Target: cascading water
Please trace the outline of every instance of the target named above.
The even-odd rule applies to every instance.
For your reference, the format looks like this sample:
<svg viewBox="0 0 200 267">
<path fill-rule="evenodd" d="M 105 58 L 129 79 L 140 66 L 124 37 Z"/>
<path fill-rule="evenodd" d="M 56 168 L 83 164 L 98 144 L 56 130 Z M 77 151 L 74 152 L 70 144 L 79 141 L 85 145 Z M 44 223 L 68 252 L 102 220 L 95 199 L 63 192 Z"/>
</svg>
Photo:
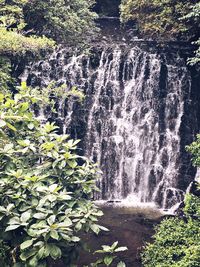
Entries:
<svg viewBox="0 0 200 267">
<path fill-rule="evenodd" d="M 178 56 L 167 56 L 163 53 L 142 49 L 137 46 L 131 47 L 117 45 L 113 47 L 98 48 L 89 55 L 70 56 L 66 49 L 60 49 L 56 51 L 46 60 L 28 66 L 26 70 L 28 83 L 32 85 L 45 85 L 54 78 L 59 84 L 66 83 L 70 87 L 75 86 L 84 91 L 86 98 L 82 105 L 63 100 L 59 103 L 59 119 L 66 131 L 73 133 L 76 138 L 83 138 L 82 147 L 85 155 L 98 162 L 102 172 L 102 176 L 98 182 L 100 189 L 99 199 L 112 200 L 121 200 L 126 198 L 130 201 L 153 202 L 164 208 L 171 207 L 182 199 L 184 186 L 181 185 L 181 180 L 184 175 L 188 177 L 188 185 L 194 175 L 190 170 L 181 168 L 183 164 L 182 155 L 185 144 L 182 142 L 180 133 L 182 125 L 187 123 L 184 118 L 185 106 L 190 104 L 191 77 L 183 59 Z M 189 134 L 193 134 L 192 128 Z"/>
</svg>

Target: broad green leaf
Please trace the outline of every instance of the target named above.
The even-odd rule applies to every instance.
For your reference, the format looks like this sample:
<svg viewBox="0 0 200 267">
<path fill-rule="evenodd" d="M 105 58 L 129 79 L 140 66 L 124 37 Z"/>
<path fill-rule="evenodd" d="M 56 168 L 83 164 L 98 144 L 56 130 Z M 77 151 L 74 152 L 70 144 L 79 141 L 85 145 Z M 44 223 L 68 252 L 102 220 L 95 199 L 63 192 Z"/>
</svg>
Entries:
<svg viewBox="0 0 200 267">
<path fill-rule="evenodd" d="M 113 249 L 115 249 L 117 247 L 118 243 L 118 241 L 117 241 L 113 243 L 111 247 Z"/>
<path fill-rule="evenodd" d="M 67 241 L 71 241 L 71 240 L 70 236 L 69 236 L 65 234 L 61 233 L 62 238 Z"/>
<path fill-rule="evenodd" d="M 43 258 L 45 251 L 45 247 L 41 247 L 43 248 L 40 248 L 37 254 L 38 259 L 39 259 Z"/>
<path fill-rule="evenodd" d="M 65 218 L 65 220 L 61 223 L 58 225 L 61 227 L 68 227 L 72 225 L 72 223 L 71 219 L 67 218 Z"/>
<path fill-rule="evenodd" d="M 104 258 L 104 264 L 105 262 L 106 266 L 109 266 L 112 262 L 114 258 L 114 256 L 108 255 Z"/>
<path fill-rule="evenodd" d="M 115 252 L 119 252 L 128 250 L 127 247 L 119 247 L 114 250 Z"/>
<path fill-rule="evenodd" d="M 13 225 L 20 225 L 20 219 L 18 217 L 14 217 L 10 219 L 8 223 L 8 224 Z"/>
<path fill-rule="evenodd" d="M 99 228 L 104 231 L 109 231 L 109 229 L 103 226 L 99 225 L 98 226 Z"/>
<path fill-rule="evenodd" d="M 37 250 L 32 250 L 34 249 L 30 250 L 31 249 L 23 251 L 20 255 L 21 260 L 24 261 L 25 261 L 37 253 Z"/>
<path fill-rule="evenodd" d="M 12 130 L 16 132 L 17 130 L 14 126 L 7 122 L 6 123 L 7 127 Z"/>
<path fill-rule="evenodd" d="M 15 230 L 21 226 L 19 225 L 11 225 L 7 227 L 6 226 L 5 232 L 11 231 Z"/>
<path fill-rule="evenodd" d="M 31 245 L 32 247 L 33 241 L 34 240 L 28 240 L 24 242 L 20 245 L 21 250 L 25 250 L 25 249 L 30 247 Z"/>
<path fill-rule="evenodd" d="M 26 222 L 30 219 L 31 215 L 31 210 L 30 210 L 28 211 L 27 211 L 23 213 L 22 212 L 21 218 L 20 218 L 22 222 Z"/>
<path fill-rule="evenodd" d="M 30 267 L 37 267 L 38 265 L 38 260 L 37 256 L 34 256 L 33 258 L 29 260 L 28 265 Z"/>
<path fill-rule="evenodd" d="M 82 227 L 82 226 L 81 222 L 78 222 L 75 227 L 76 231 L 80 231 Z"/>
<path fill-rule="evenodd" d="M 92 224 L 90 227 L 94 233 L 99 234 L 100 230 L 99 226 L 95 224 Z"/>
<path fill-rule="evenodd" d="M 71 239 L 72 242 L 79 242 L 80 240 L 80 238 L 75 236 L 74 235 Z"/>
<path fill-rule="evenodd" d="M 54 245 L 49 245 L 50 255 L 54 260 L 61 258 L 62 254 L 61 250 L 58 246 Z"/>
<path fill-rule="evenodd" d="M 40 241 L 36 243 L 35 242 L 34 247 L 36 247 L 41 246 L 39 247 L 44 246 L 44 242 L 42 241 Z"/>
<path fill-rule="evenodd" d="M 107 245 L 102 245 L 102 248 L 104 252 L 111 252 L 111 247 Z"/>
<path fill-rule="evenodd" d="M 59 240 L 59 235 L 57 231 L 55 230 L 51 230 L 50 235 L 53 239 Z"/>
<path fill-rule="evenodd" d="M 77 162 L 74 160 L 67 160 L 68 165 L 73 169 L 77 166 Z"/>
<path fill-rule="evenodd" d="M 27 110 L 28 110 L 29 106 L 29 103 L 27 102 L 25 102 L 21 104 L 20 111 L 23 112 Z"/>
<path fill-rule="evenodd" d="M 35 213 L 33 216 L 34 218 L 39 219 L 45 219 L 47 216 L 47 214 L 41 213 Z"/>
<path fill-rule="evenodd" d="M 56 216 L 55 215 L 51 215 L 47 220 L 48 223 L 51 227 L 52 223 L 53 225 L 56 219 Z"/>
</svg>

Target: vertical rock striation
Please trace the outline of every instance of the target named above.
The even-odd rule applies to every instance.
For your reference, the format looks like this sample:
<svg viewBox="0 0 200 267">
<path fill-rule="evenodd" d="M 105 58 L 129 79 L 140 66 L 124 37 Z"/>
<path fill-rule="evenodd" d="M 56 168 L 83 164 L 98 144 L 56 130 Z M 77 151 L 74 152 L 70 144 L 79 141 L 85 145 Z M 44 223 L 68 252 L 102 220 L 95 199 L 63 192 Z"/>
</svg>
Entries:
<svg viewBox="0 0 200 267">
<path fill-rule="evenodd" d="M 102 176 L 98 182 L 100 193 L 96 198 L 108 200 L 120 200 L 129 197 L 141 202 L 154 202 L 164 208 L 168 208 L 181 201 L 183 192 L 195 176 L 195 170 L 191 166 L 189 157 L 185 151 L 184 147 L 191 142 L 197 130 L 197 120 L 194 105 L 194 91 L 196 87 L 193 83 L 190 72 L 187 67 L 184 60 L 180 55 L 167 51 L 163 52 L 158 49 L 145 49 L 138 45 L 115 45 L 94 48 L 88 56 L 82 55 L 72 55 L 65 49 L 61 48 L 48 57 L 48 59 L 28 66 L 26 71 L 28 84 L 37 85 L 45 86 L 51 79 L 56 80 L 59 84 L 66 83 L 69 87 L 75 86 L 84 91 L 86 98 L 82 104 L 63 99 L 59 100 L 58 108 L 59 114 L 57 121 L 68 132 L 74 137 L 82 139 L 81 151 L 100 165 Z"/>
</svg>

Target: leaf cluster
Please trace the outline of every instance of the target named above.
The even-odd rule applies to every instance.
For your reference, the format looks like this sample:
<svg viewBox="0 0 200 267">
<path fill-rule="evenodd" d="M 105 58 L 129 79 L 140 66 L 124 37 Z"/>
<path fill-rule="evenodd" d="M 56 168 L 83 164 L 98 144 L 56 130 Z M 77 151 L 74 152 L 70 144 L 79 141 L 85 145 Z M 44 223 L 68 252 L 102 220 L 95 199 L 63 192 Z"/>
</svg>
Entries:
<svg viewBox="0 0 200 267">
<path fill-rule="evenodd" d="M 140 32 L 145 36 L 167 40 L 168 39 L 172 40 L 181 37 L 186 40 L 193 35 L 196 27 L 196 23 L 191 23 L 187 20 L 181 20 L 181 18 L 187 15 L 191 10 L 192 2 L 184 0 L 183 1 L 165 0 L 148 0 L 150 1 L 142 0 L 127 0 L 129 1 L 123 0 L 121 6 L 121 18 L 122 22 L 126 22 L 130 20 L 134 20 L 138 23 Z M 197 1 L 194 0 L 194 5 Z"/>
<path fill-rule="evenodd" d="M 12 260 L 12 266 L 48 266 L 50 258 L 53 260 L 61 258 L 68 265 L 73 261 L 76 256 L 77 249 L 80 245 L 80 231 L 93 231 L 97 234 L 101 228 L 97 223 L 97 218 L 103 214 L 90 200 L 93 192 L 96 188 L 95 183 L 95 179 L 96 167 L 91 164 L 85 157 L 79 157 L 76 153 L 76 148 L 78 141 L 71 140 L 68 135 L 58 135 L 56 132 L 57 126 L 48 122 L 42 125 L 38 119 L 34 117 L 33 105 L 41 103 L 47 100 L 38 91 L 27 88 L 24 82 L 16 95 L 0 93 L 0 159 L 1 163 L 0 172 L 0 216 L 1 238 L 10 248 L 9 252 Z"/>
<path fill-rule="evenodd" d="M 49 0 L 45 1 L 37 0 L 31 0 L 25 7 L 25 18 L 27 25 L 27 29 L 34 29 L 39 35 L 44 34 L 49 37 L 51 37 L 60 42 L 69 43 L 73 46 L 75 42 L 77 44 L 80 42 L 86 41 L 91 35 L 95 33 L 95 29 L 96 29 L 94 21 L 97 17 L 96 13 L 92 12 L 92 8 L 95 2 L 96 1 L 90 0 L 76 0 L 72 1 L 66 0 Z"/>
<path fill-rule="evenodd" d="M 89 266 L 94 267 L 95 267 L 99 265 L 100 264 L 104 264 L 106 266 L 110 266 L 116 258 L 115 254 L 119 252 L 122 252 L 127 250 L 127 247 L 118 247 L 118 241 L 116 241 L 110 246 L 107 245 L 103 245 L 101 250 L 94 251 L 96 252 L 94 253 L 103 254 L 104 254 L 104 257 L 99 259 L 94 263 L 93 263 Z M 118 261 L 117 267 L 126 267 L 125 263 L 121 261 L 119 263 Z"/>
<path fill-rule="evenodd" d="M 143 254 L 143 265 L 146 267 L 152 267 L 156 266 L 163 267 L 196 267 L 200 266 L 200 212 L 200 203 L 199 198 L 191 195 L 188 195 L 185 200 L 185 209 L 186 219 L 175 218 L 171 218 L 163 220 L 161 224 L 156 228 L 156 233 L 154 237 L 154 241 L 152 244 L 148 243 Z"/>
<path fill-rule="evenodd" d="M 186 147 L 186 150 L 192 154 L 192 162 L 194 166 L 199 167 L 200 165 L 200 134 L 198 134 L 196 140 L 190 145 Z"/>
</svg>

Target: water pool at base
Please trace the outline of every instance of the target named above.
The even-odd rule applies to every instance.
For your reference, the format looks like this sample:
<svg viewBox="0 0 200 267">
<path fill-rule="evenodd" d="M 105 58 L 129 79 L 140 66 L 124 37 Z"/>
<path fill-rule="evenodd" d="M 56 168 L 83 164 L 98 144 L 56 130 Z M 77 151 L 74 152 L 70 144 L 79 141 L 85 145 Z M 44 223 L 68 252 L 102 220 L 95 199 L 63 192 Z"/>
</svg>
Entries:
<svg viewBox="0 0 200 267">
<path fill-rule="evenodd" d="M 83 236 L 84 240 L 88 243 L 92 251 L 94 251 L 101 248 L 101 245 L 111 245 L 114 241 L 119 241 L 119 246 L 126 246 L 129 250 L 118 254 L 120 260 L 124 261 L 127 267 L 142 267 L 140 254 L 145 243 L 151 241 L 152 236 L 154 233 L 154 226 L 160 222 L 163 217 L 163 213 L 156 209 L 149 207 L 126 207 L 114 206 L 110 204 L 105 205 L 100 208 L 104 211 L 104 216 L 100 219 L 99 224 L 106 227 L 111 230 L 108 232 L 101 232 L 98 236 L 94 234 L 86 235 Z M 82 267 L 94 261 L 95 257 L 84 253 L 80 255 L 79 267 Z M 116 262 L 111 266 L 116 267 Z"/>
</svg>

